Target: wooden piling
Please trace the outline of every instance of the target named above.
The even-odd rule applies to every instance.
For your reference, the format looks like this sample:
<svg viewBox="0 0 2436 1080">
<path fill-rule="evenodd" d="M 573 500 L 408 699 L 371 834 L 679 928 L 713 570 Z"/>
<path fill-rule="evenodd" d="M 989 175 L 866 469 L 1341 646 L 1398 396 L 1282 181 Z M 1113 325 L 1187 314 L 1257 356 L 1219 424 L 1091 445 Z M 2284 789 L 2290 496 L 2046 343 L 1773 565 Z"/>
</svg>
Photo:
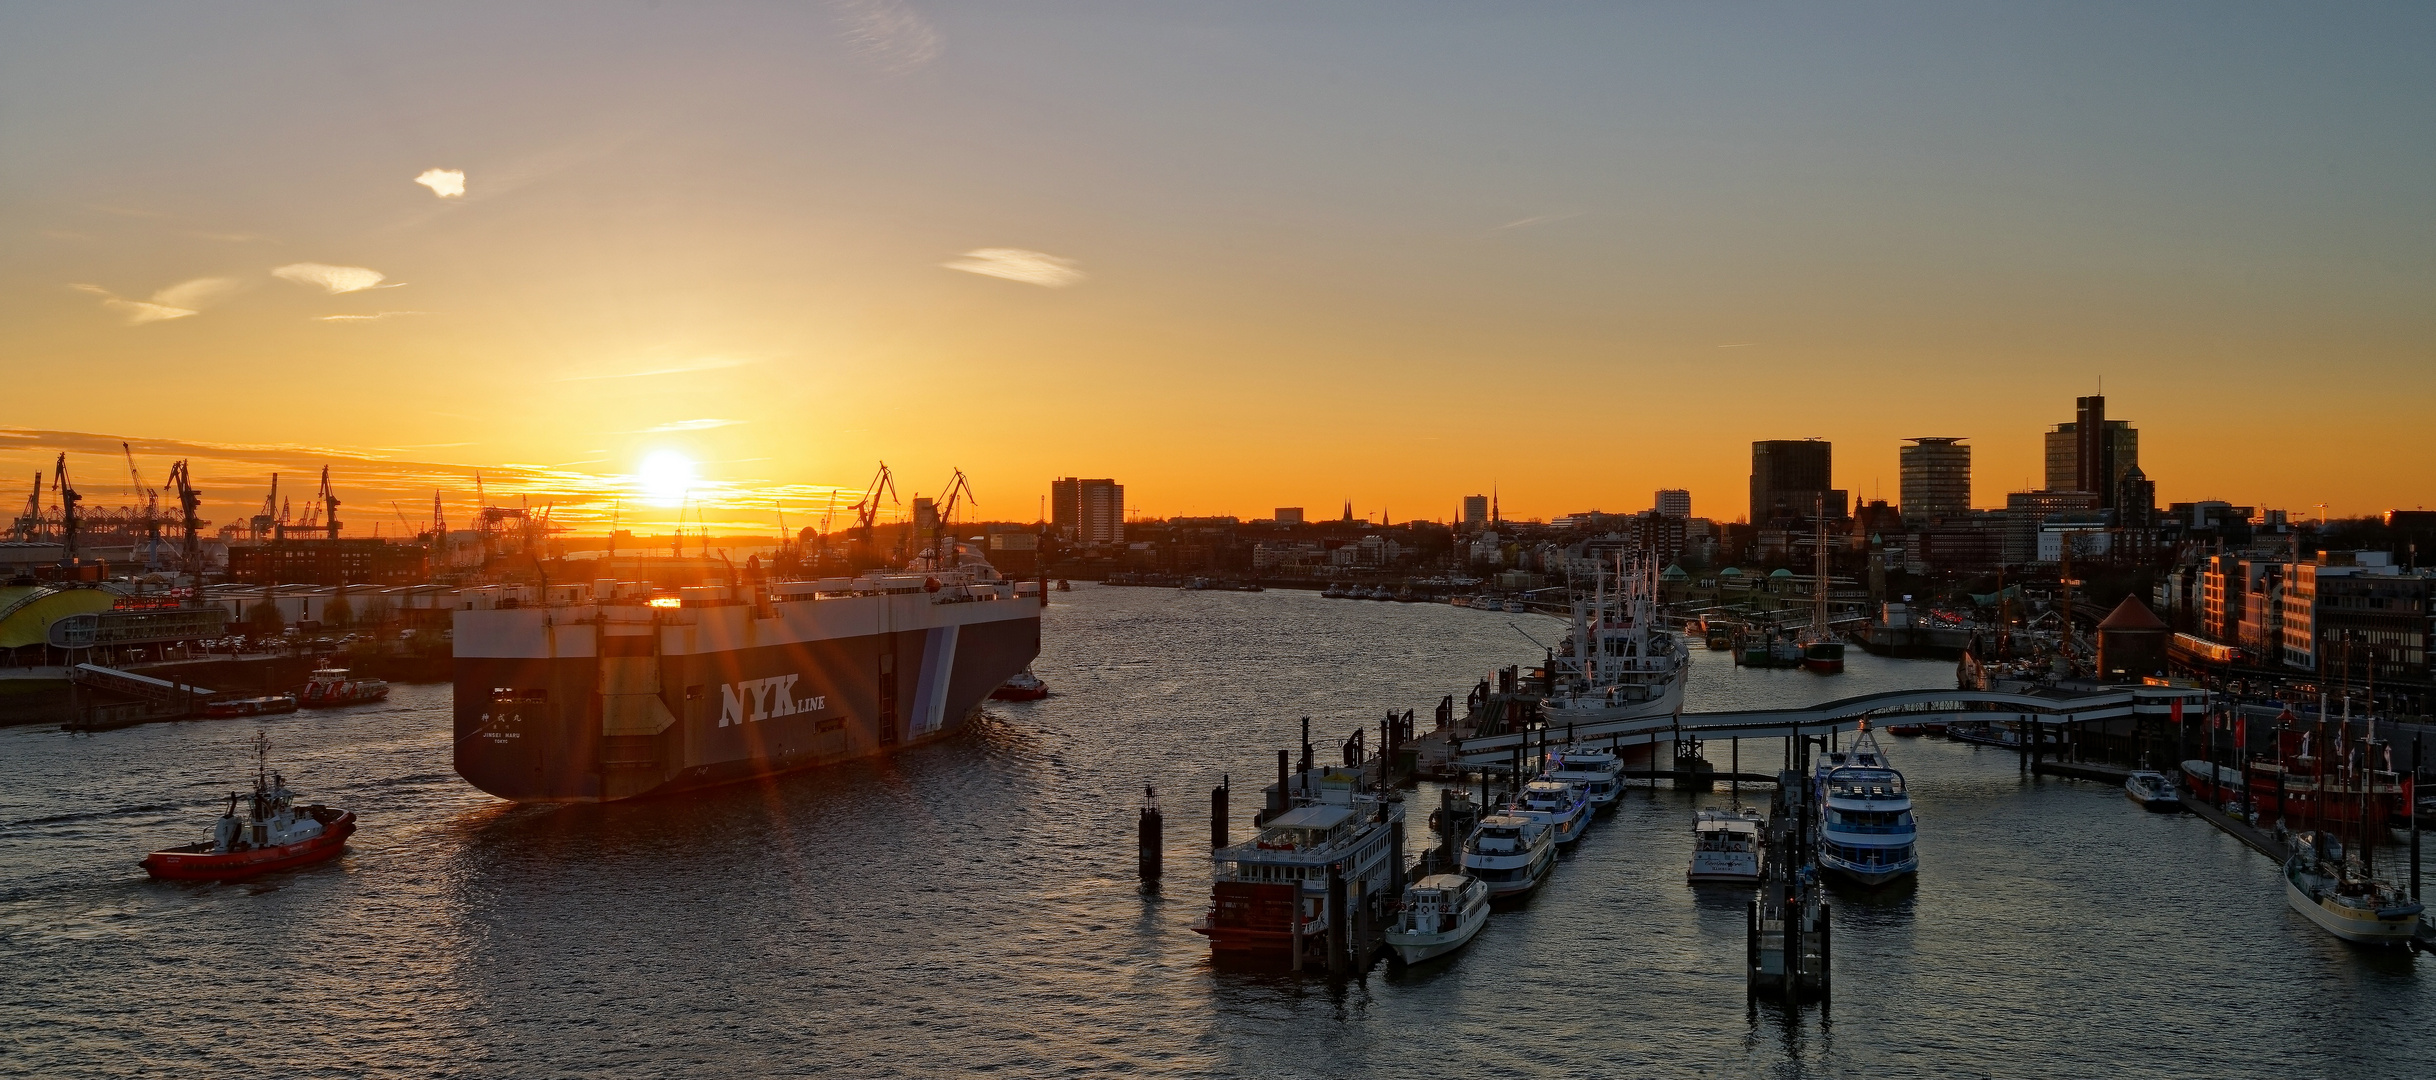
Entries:
<svg viewBox="0 0 2436 1080">
<path fill-rule="evenodd" d="M 1328 914 L 1326 944 L 1328 972 L 1332 977 L 1345 975 L 1347 937 L 1347 890 L 1341 864 L 1330 864 L 1328 872 L 1326 902 Z"/>
<path fill-rule="evenodd" d="M 1211 842 L 1213 850 L 1226 847 L 1228 843 L 1229 823 L 1229 785 L 1222 783 L 1211 790 Z"/>
<path fill-rule="evenodd" d="M 1140 810 L 1137 828 L 1139 875 L 1144 884 L 1156 884 L 1163 874 L 1163 816 L 1156 802 L 1155 789 L 1145 785 L 1145 804 Z"/>
</svg>

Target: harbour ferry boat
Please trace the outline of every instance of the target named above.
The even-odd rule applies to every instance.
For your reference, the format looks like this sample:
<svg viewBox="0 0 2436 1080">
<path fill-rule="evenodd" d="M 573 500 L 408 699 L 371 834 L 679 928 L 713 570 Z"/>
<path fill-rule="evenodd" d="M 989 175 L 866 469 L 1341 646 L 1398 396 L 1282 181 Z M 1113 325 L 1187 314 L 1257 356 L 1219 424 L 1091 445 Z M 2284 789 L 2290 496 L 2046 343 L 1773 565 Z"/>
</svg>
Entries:
<svg viewBox="0 0 2436 1080">
<path fill-rule="evenodd" d="M 1525 894 L 1540 885 L 1552 866 L 1556 847 L 1553 830 L 1540 822 L 1509 814 L 1494 814 L 1482 819 L 1464 842 L 1458 859 L 1464 873 L 1483 882 L 1494 898 Z"/>
<path fill-rule="evenodd" d="M 1620 555 L 1615 572 L 1599 571 L 1592 596 L 1573 600 L 1571 633 L 1553 654 L 1549 677 L 1552 690 L 1541 706 L 1551 730 L 1570 724 L 1591 724 L 1647 718 L 1654 724 L 1681 710 L 1688 660 L 1658 610 L 1659 568 L 1653 557 Z"/>
<path fill-rule="evenodd" d="M 1695 844 L 1686 880 L 1692 883 L 1755 884 L 1760 880 L 1761 821 L 1754 810 L 1703 809 L 1697 813 L 1694 824 Z"/>
<path fill-rule="evenodd" d="M 1612 751 L 1576 746 L 1567 749 L 1553 759 L 1545 775 L 1548 780 L 1581 785 L 1594 809 L 1612 805 L 1621 794 L 1621 762 Z"/>
<path fill-rule="evenodd" d="M 1395 924 L 1384 933 L 1385 942 L 1404 963 L 1413 964 L 1456 951 L 1469 942 L 1489 920 L 1491 892 L 1485 882 L 1459 873 L 1427 876 L 1407 887 Z"/>
<path fill-rule="evenodd" d="M 388 696 L 390 687 L 384 680 L 352 678 L 346 669 L 324 668 L 312 671 L 304 690 L 295 697 L 299 706 L 307 708 L 333 707 L 382 701 Z"/>
<path fill-rule="evenodd" d="M 1572 844 L 1584 835 L 1594 813 L 1587 793 L 1581 785 L 1564 781 L 1543 779 L 1527 783 L 1516 802 L 1506 809 L 1507 814 L 1539 822 L 1550 828 L 1559 844 Z"/>
<path fill-rule="evenodd" d="M 2402 887 L 2379 880 L 2356 858 L 2347 858 L 2343 841 L 2321 830 L 2297 832 L 2285 868 L 2288 904 L 2318 926 L 2344 940 L 2360 944 L 2385 947 L 2408 946 L 2416 938 L 2423 916 L 2423 904 L 2411 899 Z"/>
<path fill-rule="evenodd" d="M 1050 695 L 1047 686 L 1028 667 L 1011 677 L 990 693 L 990 699 L 1004 701 L 1029 701 L 1042 699 Z"/>
<path fill-rule="evenodd" d="M 2180 796 L 2173 780 L 2165 774 L 2149 770 L 2137 770 L 2128 776 L 2124 785 L 2127 797 L 2147 810 L 2154 812 L 2175 812 L 2181 809 Z"/>
<path fill-rule="evenodd" d="M 298 806 L 280 774 L 267 769 L 268 739 L 258 734 L 255 745 L 257 773 L 251 798 L 244 799 L 245 818 L 238 817 L 241 796 L 231 793 L 226 811 L 215 822 L 210 840 L 149 853 L 139 864 L 154 878 L 185 880 L 235 880 L 323 861 L 338 856 L 355 829 L 354 813 L 318 805 Z"/>
<path fill-rule="evenodd" d="M 1815 788 L 1820 806 L 1818 856 L 1821 867 L 1863 885 L 1882 885 L 1917 871 L 1915 818 L 1902 774 L 1888 764 L 1873 732 L 1864 724 L 1848 750 L 1824 755 L 1817 768 Z"/>
<path fill-rule="evenodd" d="M 1331 769 L 1299 772 L 1286 787 L 1290 807 L 1267 821 L 1254 839 L 1212 851 L 1213 885 L 1211 909 L 1191 928 L 1209 939 L 1215 955 L 1232 960 L 1289 962 L 1300 948 L 1327 935 L 1333 913 L 1328 910 L 1330 867 L 1342 868 L 1348 902 L 1389 894 L 1400 869 L 1394 844 L 1406 811 L 1399 792 L 1365 790 L 1356 771 Z"/>
</svg>

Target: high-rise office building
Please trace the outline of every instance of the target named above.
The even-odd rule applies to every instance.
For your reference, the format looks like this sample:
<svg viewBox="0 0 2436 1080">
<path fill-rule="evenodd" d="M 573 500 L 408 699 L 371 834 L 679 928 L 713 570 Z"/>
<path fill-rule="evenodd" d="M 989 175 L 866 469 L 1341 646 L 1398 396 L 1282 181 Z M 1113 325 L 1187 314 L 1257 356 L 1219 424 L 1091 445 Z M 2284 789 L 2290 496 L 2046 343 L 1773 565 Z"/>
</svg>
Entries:
<svg viewBox="0 0 2436 1080">
<path fill-rule="evenodd" d="M 2046 491 L 2086 491 L 2099 495 L 2101 507 L 2113 507 L 2124 475 L 2138 465 L 2138 431 L 2127 421 L 2106 419 L 2104 396 L 2089 396 L 2076 399 L 2076 421 L 2057 425 L 2046 436 Z"/>
<path fill-rule="evenodd" d="M 1463 498 L 1463 509 L 1462 524 L 1467 531 L 1475 531 L 1485 528 L 1489 521 L 1489 498 L 1485 495 L 1468 495 Z"/>
<path fill-rule="evenodd" d="M 1110 479 L 1081 479 L 1070 477 L 1052 481 L 1052 525 L 1060 534 L 1077 543 L 1089 545 L 1119 544 L 1123 542 L 1123 486 Z"/>
<path fill-rule="evenodd" d="M 1757 525 L 1773 520 L 1808 518 L 1823 503 L 1827 516 L 1840 519 L 1847 516 L 1847 491 L 1832 488 L 1832 445 L 1823 439 L 1754 441 L 1750 487 L 1750 521 Z"/>
<path fill-rule="evenodd" d="M 1965 516 L 1971 508 L 1971 449 L 1958 437 L 1919 437 L 1899 449 L 1900 471 L 1899 504 L 1907 522 L 1926 524 L 1935 520 Z"/>
<path fill-rule="evenodd" d="M 1274 509 L 1274 521 L 1280 525 L 1301 525 L 1305 523 L 1304 508 L 1299 507 L 1281 507 Z"/>
<path fill-rule="evenodd" d="M 1654 509 L 1657 514 L 1690 519 L 1692 505 L 1691 494 L 1687 489 L 1660 489 L 1655 494 Z"/>
</svg>

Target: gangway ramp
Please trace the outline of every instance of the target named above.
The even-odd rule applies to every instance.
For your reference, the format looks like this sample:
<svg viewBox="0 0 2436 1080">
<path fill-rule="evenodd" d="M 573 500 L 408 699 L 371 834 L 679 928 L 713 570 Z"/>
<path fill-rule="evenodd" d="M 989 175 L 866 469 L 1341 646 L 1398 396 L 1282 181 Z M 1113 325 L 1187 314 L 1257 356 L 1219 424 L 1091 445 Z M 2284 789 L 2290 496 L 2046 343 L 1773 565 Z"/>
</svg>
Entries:
<svg viewBox="0 0 2436 1080">
<path fill-rule="evenodd" d="M 69 670 L 69 681 L 76 686 L 172 708 L 189 709 L 215 693 L 210 689 L 181 682 L 175 682 L 90 663 L 81 663 Z"/>
</svg>

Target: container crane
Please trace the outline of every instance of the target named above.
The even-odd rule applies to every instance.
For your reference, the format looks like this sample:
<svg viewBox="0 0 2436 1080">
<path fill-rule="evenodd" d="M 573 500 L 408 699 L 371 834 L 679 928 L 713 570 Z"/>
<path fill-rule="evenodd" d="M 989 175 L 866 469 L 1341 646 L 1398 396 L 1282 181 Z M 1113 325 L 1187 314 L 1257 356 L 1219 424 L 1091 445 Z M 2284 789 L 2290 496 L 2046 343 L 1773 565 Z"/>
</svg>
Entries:
<svg viewBox="0 0 2436 1080">
<path fill-rule="evenodd" d="M 339 538 L 341 523 L 338 516 L 338 512 L 341 502 L 336 496 L 330 483 L 329 468 L 326 464 L 321 470 L 320 483 L 316 498 L 320 505 L 316 510 L 324 516 L 328 539 L 335 540 Z"/>
<path fill-rule="evenodd" d="M 24 511 L 15 522 L 13 531 L 17 539 L 26 542 L 33 542 L 38 538 L 42 529 L 42 504 L 43 474 L 38 471 L 33 476 L 32 492 L 27 500 Z"/>
<path fill-rule="evenodd" d="M 980 502 L 970 486 L 968 476 L 958 468 L 954 471 L 943 498 L 938 505 L 932 547 L 936 569 L 947 569 L 954 565 L 956 539 L 954 535 L 953 516 L 960 503 L 969 502 L 976 507 Z"/>
<path fill-rule="evenodd" d="M 156 570 L 160 539 L 160 517 L 158 491 L 144 484 L 128 443 L 122 440 L 122 451 L 129 471 L 133 496 L 141 502 L 140 512 L 146 540 L 145 566 L 147 571 Z"/>
<path fill-rule="evenodd" d="M 252 538 L 258 541 L 275 535 L 280 519 L 279 515 L 280 507 L 278 492 L 280 474 L 273 472 L 270 488 L 260 511 L 250 519 L 250 530 Z"/>
<path fill-rule="evenodd" d="M 893 482 L 892 472 L 885 462 L 881 460 L 876 474 L 863 496 L 852 507 L 857 516 L 859 539 L 866 544 L 870 544 L 879 509 L 879 498 L 884 491 L 891 503 L 896 505 L 899 501 Z"/>
</svg>

